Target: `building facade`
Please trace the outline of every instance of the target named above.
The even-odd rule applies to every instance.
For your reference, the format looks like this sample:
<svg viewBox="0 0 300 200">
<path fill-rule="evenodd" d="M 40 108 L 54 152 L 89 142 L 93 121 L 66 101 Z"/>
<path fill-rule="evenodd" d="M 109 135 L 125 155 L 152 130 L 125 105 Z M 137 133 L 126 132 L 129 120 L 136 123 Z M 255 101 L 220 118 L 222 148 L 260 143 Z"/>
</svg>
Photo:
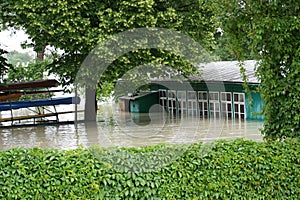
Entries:
<svg viewBox="0 0 300 200">
<path fill-rule="evenodd" d="M 220 118 L 246 120 L 263 120 L 262 110 L 263 108 L 263 102 L 259 93 L 259 82 L 255 76 L 254 69 L 256 65 L 256 61 L 245 61 L 243 66 L 246 70 L 246 74 L 248 85 L 250 92 L 245 92 L 244 86 L 244 82 L 241 77 L 240 73 L 240 69 L 237 61 L 226 61 L 222 62 L 215 62 L 206 64 L 198 67 L 202 74 L 200 77 L 190 77 L 189 79 L 181 81 L 169 79 L 161 79 L 151 80 L 149 93 L 141 95 L 141 97 L 137 96 L 128 99 L 129 111 L 135 113 L 148 111 L 153 104 L 160 104 L 161 111 L 165 111 L 172 114 L 183 115 L 190 115 L 207 118 Z"/>
</svg>

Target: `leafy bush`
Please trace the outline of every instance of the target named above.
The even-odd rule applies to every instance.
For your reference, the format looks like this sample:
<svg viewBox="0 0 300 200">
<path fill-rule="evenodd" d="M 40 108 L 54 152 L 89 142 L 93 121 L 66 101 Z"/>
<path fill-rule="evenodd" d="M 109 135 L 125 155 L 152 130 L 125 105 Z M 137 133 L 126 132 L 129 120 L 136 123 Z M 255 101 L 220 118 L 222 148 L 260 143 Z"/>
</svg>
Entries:
<svg viewBox="0 0 300 200">
<path fill-rule="evenodd" d="M 233 141 L 219 141 L 215 143 L 199 143 L 187 145 L 162 145 L 134 148 L 103 148 L 95 146 L 88 149 L 78 148 L 74 150 L 58 150 L 26 149 L 18 148 L 0 152 L 0 199 L 7 199 L 296 199 L 300 196 L 299 139 L 287 140 L 283 142 L 260 143 L 238 139 Z"/>
</svg>

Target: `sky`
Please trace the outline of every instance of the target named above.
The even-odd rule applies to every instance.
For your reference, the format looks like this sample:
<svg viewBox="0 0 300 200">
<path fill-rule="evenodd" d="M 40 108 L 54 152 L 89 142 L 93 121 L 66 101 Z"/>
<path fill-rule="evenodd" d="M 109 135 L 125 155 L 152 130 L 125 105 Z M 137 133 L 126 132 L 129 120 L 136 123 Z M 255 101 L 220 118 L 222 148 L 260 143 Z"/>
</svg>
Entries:
<svg viewBox="0 0 300 200">
<path fill-rule="evenodd" d="M 29 49 L 22 49 L 21 45 L 20 44 L 26 40 L 28 39 L 28 37 L 25 33 L 24 31 L 21 30 L 16 32 L 14 35 L 13 31 L 1 31 L 0 34 L 0 47 L 8 51 L 12 51 L 15 50 L 21 52 L 32 52 L 32 49 L 28 48 Z"/>
</svg>

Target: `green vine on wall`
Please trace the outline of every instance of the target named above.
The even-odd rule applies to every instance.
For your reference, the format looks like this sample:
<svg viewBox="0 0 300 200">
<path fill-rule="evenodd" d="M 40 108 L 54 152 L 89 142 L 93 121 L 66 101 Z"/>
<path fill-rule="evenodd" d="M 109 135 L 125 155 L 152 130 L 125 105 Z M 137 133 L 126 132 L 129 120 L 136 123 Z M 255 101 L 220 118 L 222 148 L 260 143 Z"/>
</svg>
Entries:
<svg viewBox="0 0 300 200">
<path fill-rule="evenodd" d="M 300 52 L 300 21 L 299 17 L 300 9 L 300 2 L 295 0 L 284 1 L 264 1 L 238 0 L 234 1 L 228 0 L 221 0 L 219 13 L 221 14 L 222 27 L 229 38 L 231 50 L 236 54 L 238 59 L 242 60 L 248 52 L 244 50 L 250 48 L 259 64 L 256 71 L 260 84 L 260 93 L 265 103 L 263 111 L 265 118 L 263 133 L 267 140 L 278 139 L 285 137 L 300 137 L 300 131 L 300 62 L 299 58 Z"/>
</svg>

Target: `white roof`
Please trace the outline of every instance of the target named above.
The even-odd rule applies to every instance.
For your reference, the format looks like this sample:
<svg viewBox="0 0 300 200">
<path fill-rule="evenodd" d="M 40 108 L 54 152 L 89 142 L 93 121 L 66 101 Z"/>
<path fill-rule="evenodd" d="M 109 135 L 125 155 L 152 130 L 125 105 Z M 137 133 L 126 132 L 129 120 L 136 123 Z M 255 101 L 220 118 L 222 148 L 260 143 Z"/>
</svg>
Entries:
<svg viewBox="0 0 300 200">
<path fill-rule="evenodd" d="M 216 62 L 213 62 L 201 64 L 199 66 L 199 70 L 200 70 L 202 74 L 200 78 L 195 76 L 190 77 L 191 80 L 196 80 L 213 81 L 234 82 L 243 82 L 240 72 L 239 63 L 238 61 L 220 61 Z M 244 65 L 243 66 L 246 70 L 246 76 L 249 83 L 260 83 L 255 75 L 255 68 L 257 61 L 253 60 L 246 60 L 248 61 L 244 61 Z"/>
</svg>

